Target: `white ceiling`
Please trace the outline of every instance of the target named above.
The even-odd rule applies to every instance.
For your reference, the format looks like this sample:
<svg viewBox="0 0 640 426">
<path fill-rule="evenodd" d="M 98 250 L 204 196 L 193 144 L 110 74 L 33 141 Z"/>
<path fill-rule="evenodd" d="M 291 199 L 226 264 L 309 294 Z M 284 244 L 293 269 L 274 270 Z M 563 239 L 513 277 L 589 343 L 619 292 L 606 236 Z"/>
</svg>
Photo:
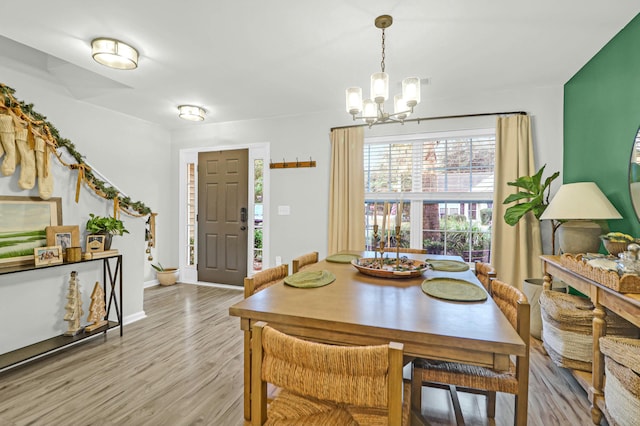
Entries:
<svg viewBox="0 0 640 426">
<path fill-rule="evenodd" d="M 423 101 L 452 97 L 471 92 L 564 84 L 640 11 L 639 0 L 540 0 L 534 1 L 494 0 L 315 0 L 236 0 L 232 1 L 204 0 L 175 1 L 159 0 L 68 0 L 62 1 L 34 0 L 3 2 L 0 29 L 0 59 L 3 65 L 40 76 L 63 86 L 78 100 L 125 113 L 170 129 L 198 125 L 177 119 L 177 105 L 187 103 L 201 105 L 209 112 L 205 123 L 283 116 L 325 111 L 344 111 L 344 88 L 361 85 L 366 95 L 370 73 L 380 70 L 381 32 L 373 25 L 376 15 L 391 14 L 395 22 L 387 31 L 386 67 L 395 93 L 402 78 L 416 75 L 429 81 L 423 85 Z M 111 70 L 90 59 L 90 40 L 99 36 L 118 38 L 135 46 L 140 52 L 139 68 L 132 71 Z"/>
</svg>

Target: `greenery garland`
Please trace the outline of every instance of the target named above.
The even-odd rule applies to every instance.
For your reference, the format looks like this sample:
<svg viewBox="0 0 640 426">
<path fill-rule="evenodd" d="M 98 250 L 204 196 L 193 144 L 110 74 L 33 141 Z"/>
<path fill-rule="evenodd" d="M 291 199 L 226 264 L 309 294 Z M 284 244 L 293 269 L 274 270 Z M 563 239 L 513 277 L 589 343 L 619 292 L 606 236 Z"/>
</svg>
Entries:
<svg viewBox="0 0 640 426">
<path fill-rule="evenodd" d="M 47 118 L 34 110 L 34 105 L 25 103 L 16 99 L 14 95 L 16 91 L 0 82 L 0 87 L 4 100 L 4 105 L 10 108 L 18 108 L 30 119 L 33 124 L 41 125 L 48 128 L 49 132 L 53 138 L 57 148 L 63 147 L 76 160 L 77 164 L 81 164 L 86 166 L 86 170 L 84 173 L 84 178 L 92 189 L 99 195 L 106 199 L 113 200 L 118 202 L 118 207 L 125 213 L 132 216 L 144 216 L 152 214 L 152 210 L 140 201 L 133 202 L 129 197 L 121 196 L 118 190 L 96 177 L 85 162 L 83 157 L 76 149 L 74 144 L 68 139 L 61 137 L 59 131 L 50 123 L 45 119 Z"/>
</svg>

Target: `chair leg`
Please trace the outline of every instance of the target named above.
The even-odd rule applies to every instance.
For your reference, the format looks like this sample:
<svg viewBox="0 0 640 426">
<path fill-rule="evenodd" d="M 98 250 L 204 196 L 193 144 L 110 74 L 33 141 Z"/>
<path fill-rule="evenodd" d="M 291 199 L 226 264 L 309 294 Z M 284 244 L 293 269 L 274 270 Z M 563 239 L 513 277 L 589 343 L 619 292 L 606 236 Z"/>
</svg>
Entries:
<svg viewBox="0 0 640 426">
<path fill-rule="evenodd" d="M 492 419 L 495 418 L 496 395 L 496 392 L 493 391 L 489 391 L 486 395 L 486 405 L 487 417 Z"/>
<path fill-rule="evenodd" d="M 528 411 L 527 402 L 527 398 L 520 398 L 517 394 L 515 397 L 515 409 L 514 424 L 517 426 L 527 426 Z"/>
<path fill-rule="evenodd" d="M 449 390 L 454 410 L 455 417 L 457 426 L 463 426 L 465 425 L 463 416 L 457 392 L 456 386 L 452 385 L 449 385 Z"/>
<path fill-rule="evenodd" d="M 421 413 L 422 384 L 422 371 L 420 368 L 416 368 L 415 362 L 412 362 L 411 369 L 411 408 L 417 412 L 417 413 Z"/>
</svg>

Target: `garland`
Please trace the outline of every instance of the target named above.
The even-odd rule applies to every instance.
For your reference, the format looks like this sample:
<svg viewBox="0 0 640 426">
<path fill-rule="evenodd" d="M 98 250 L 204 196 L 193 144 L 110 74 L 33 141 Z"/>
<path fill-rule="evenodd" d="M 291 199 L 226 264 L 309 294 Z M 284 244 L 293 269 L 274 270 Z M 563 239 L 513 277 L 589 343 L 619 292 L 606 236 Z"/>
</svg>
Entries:
<svg viewBox="0 0 640 426">
<path fill-rule="evenodd" d="M 30 138 L 33 138 L 33 126 L 42 127 L 44 135 L 47 139 L 60 163 L 72 170 L 78 169 L 78 186 L 76 194 L 76 203 L 78 199 L 80 181 L 85 182 L 99 197 L 114 201 L 114 217 L 119 210 L 133 217 L 152 215 L 152 210 L 140 201 L 133 201 L 128 197 L 121 196 L 118 190 L 99 179 L 85 162 L 82 155 L 77 151 L 74 144 L 68 139 L 61 137 L 59 131 L 40 114 L 34 110 L 33 104 L 27 104 L 14 98 L 15 90 L 1 83 L 0 90 L 2 96 L 0 104 L 10 109 L 17 115 L 29 123 Z M 63 161 L 60 153 L 56 150 L 63 147 L 75 160 L 78 164 L 68 164 Z"/>
</svg>

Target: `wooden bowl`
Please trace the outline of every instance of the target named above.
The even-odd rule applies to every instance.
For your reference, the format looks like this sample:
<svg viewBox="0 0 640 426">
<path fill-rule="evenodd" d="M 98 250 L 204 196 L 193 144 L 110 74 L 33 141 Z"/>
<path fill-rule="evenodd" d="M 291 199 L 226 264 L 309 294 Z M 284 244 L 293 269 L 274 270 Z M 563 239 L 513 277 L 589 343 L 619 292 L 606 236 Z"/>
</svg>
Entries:
<svg viewBox="0 0 640 426">
<path fill-rule="evenodd" d="M 408 259 L 408 262 L 402 263 L 399 270 L 395 268 L 395 259 L 391 259 L 393 263 L 381 265 L 375 265 L 375 261 L 380 262 L 380 258 L 376 259 L 372 258 L 360 258 L 352 260 L 351 264 L 360 272 L 366 275 L 385 278 L 396 279 L 411 278 L 420 277 L 424 271 L 428 269 L 428 265 L 423 261 Z"/>
<path fill-rule="evenodd" d="M 608 253 L 617 257 L 619 253 L 620 253 L 626 250 L 628 245 L 631 243 L 629 242 L 614 242 L 609 240 L 603 239 L 603 243 L 605 248 L 608 252 Z"/>
</svg>

